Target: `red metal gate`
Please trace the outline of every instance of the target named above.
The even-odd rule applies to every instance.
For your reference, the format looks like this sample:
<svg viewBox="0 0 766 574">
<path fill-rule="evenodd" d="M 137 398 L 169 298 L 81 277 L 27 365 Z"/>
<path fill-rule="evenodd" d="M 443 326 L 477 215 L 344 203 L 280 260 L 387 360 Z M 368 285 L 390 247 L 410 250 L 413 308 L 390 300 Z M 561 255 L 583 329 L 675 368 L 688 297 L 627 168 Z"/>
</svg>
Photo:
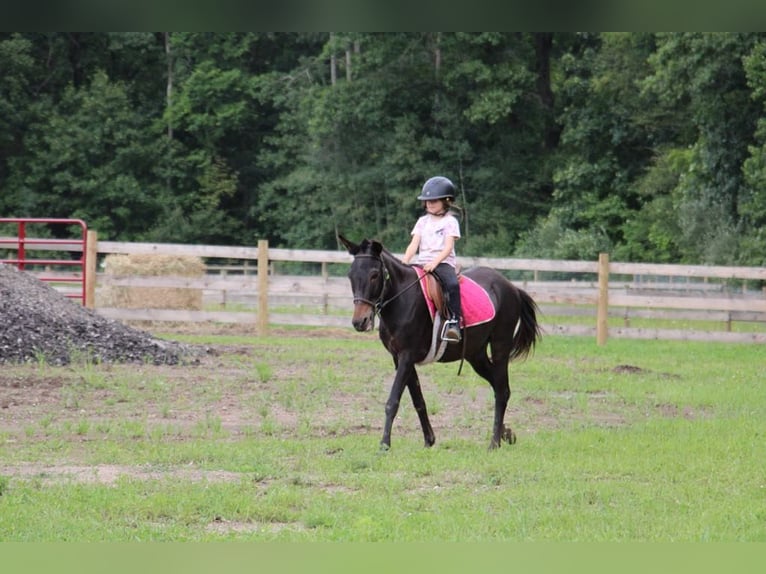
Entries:
<svg viewBox="0 0 766 574">
<path fill-rule="evenodd" d="M 0 224 L 16 224 L 16 237 L 0 237 L 0 255 L 4 245 L 10 246 L 6 249 L 16 250 L 17 254 L 16 258 L 0 259 L 0 263 L 16 265 L 20 270 L 38 271 L 37 278 L 45 282 L 68 283 L 77 283 L 81 285 L 78 293 L 66 293 L 67 297 L 80 299 L 84 306 L 86 302 L 86 290 L 87 226 L 82 220 L 72 219 L 25 218 L 0 218 Z M 65 239 L 35 238 L 29 228 L 41 225 L 53 225 L 79 228 L 82 236 L 78 239 Z M 70 254 L 68 259 L 56 259 L 30 258 L 26 252 L 30 250 L 64 251 Z M 57 275 L 52 273 L 51 268 L 62 266 L 66 268 L 79 267 L 79 272 Z M 75 253 L 79 253 L 79 259 L 71 256 Z M 5 229 L 0 226 L 0 233 Z M 43 267 L 42 271 L 34 268 Z"/>
</svg>

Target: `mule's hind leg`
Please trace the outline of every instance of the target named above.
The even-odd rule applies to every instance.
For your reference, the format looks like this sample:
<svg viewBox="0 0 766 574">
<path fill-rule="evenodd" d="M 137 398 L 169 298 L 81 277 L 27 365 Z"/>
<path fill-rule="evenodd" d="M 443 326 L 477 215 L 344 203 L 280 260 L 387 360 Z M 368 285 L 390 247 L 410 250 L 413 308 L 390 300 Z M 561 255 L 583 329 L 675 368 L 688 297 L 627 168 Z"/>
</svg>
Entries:
<svg viewBox="0 0 766 574">
<path fill-rule="evenodd" d="M 493 433 L 489 448 L 494 449 L 500 447 L 502 439 L 511 444 L 516 442 L 516 435 L 510 428 L 505 426 L 504 421 L 507 406 L 510 396 L 510 391 L 507 368 L 507 360 L 492 362 L 485 352 L 469 359 L 469 362 L 477 373 L 489 382 L 493 389 L 495 401 L 493 428 Z"/>
<path fill-rule="evenodd" d="M 430 447 L 434 445 L 435 441 L 435 435 L 430 423 L 426 405 L 417 374 L 417 371 L 408 380 L 407 384 L 413 403 L 415 409 L 418 415 L 424 436 L 425 446 Z"/>
<path fill-rule="evenodd" d="M 493 385 L 495 396 L 495 410 L 493 438 L 489 448 L 496 448 L 500 446 L 502 439 L 513 445 L 516 441 L 516 436 L 512 429 L 504 424 L 504 420 L 510 395 L 510 390 L 508 372 L 508 364 L 507 359 L 493 364 Z"/>
</svg>

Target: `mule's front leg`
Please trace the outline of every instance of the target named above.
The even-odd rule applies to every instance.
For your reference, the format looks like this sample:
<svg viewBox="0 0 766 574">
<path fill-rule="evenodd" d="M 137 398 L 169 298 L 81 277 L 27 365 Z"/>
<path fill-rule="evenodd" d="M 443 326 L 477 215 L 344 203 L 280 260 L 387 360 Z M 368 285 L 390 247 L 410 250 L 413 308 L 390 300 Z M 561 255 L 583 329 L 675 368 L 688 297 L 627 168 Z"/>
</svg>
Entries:
<svg viewBox="0 0 766 574">
<path fill-rule="evenodd" d="M 413 375 L 409 380 L 408 387 L 413 403 L 415 409 L 418 415 L 424 436 L 425 446 L 430 447 L 435 444 L 435 435 L 430 423 L 427 411 L 427 407 L 422 392 L 417 373 L 413 368 Z"/>
<path fill-rule="evenodd" d="M 397 363 L 397 370 L 388 399 L 385 406 L 385 420 L 384 431 L 381 443 L 381 450 L 389 450 L 391 441 L 391 434 L 393 423 L 398 411 L 404 387 L 408 385 L 412 376 L 416 376 L 414 365 L 411 361 L 398 359 Z"/>
</svg>

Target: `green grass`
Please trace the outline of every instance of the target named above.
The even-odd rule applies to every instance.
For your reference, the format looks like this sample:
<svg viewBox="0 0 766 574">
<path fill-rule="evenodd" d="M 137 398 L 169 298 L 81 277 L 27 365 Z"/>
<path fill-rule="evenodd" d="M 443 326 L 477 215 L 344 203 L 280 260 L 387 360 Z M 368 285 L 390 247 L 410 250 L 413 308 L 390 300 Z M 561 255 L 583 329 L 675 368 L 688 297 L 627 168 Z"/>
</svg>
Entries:
<svg viewBox="0 0 766 574">
<path fill-rule="evenodd" d="M 200 541 L 223 540 L 353 541 L 766 541 L 766 356 L 761 345 L 612 340 L 603 348 L 586 338 L 546 337 L 531 359 L 511 366 L 512 396 L 507 419 L 519 437 L 518 444 L 488 452 L 492 408 L 490 388 L 467 367 L 459 378 L 456 364 L 434 365 L 419 370 L 437 439 L 436 447 L 424 449 L 416 415 L 405 392 L 389 452 L 378 451 L 385 401 L 393 374 L 391 361 L 373 335 L 306 337 L 288 330 L 271 337 L 186 337 L 189 341 L 249 347 L 252 353 L 218 355 L 210 366 L 168 368 L 89 367 L 78 372 L 38 366 L 12 368 L 12 374 L 64 378 L 57 401 L 17 428 L 4 422 L 0 445 L 0 541 Z M 87 477 L 109 467 L 135 470 L 108 482 Z M 12 469 L 31 464 L 37 471 L 21 476 Z M 67 479 L 59 469 L 76 466 L 80 474 Z"/>
</svg>

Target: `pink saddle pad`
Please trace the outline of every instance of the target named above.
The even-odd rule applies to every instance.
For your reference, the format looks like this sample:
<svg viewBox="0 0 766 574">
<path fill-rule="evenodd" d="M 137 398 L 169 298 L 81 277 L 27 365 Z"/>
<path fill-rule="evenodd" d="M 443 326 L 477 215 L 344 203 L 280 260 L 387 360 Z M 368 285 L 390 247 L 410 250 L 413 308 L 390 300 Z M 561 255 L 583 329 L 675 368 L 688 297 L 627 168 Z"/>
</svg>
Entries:
<svg viewBox="0 0 766 574">
<path fill-rule="evenodd" d="M 459 279 L 460 283 L 461 304 L 463 316 L 463 321 L 465 328 L 488 322 L 494 318 L 495 314 L 495 308 L 489 295 L 486 290 L 477 283 L 465 275 L 461 275 Z M 421 268 L 415 267 L 420 279 L 421 291 L 426 301 L 432 320 L 435 316 L 436 310 L 432 299 L 428 296 L 427 287 L 426 275 Z"/>
</svg>

